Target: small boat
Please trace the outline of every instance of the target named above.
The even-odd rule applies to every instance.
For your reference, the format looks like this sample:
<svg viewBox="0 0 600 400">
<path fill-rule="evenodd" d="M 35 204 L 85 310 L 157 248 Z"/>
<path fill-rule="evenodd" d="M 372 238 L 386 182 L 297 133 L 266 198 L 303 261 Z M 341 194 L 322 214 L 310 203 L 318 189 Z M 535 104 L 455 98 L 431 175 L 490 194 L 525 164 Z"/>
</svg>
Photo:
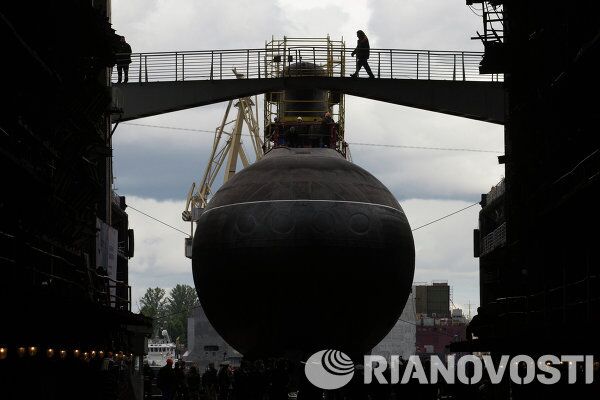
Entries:
<svg viewBox="0 0 600 400">
<path fill-rule="evenodd" d="M 176 352 L 176 345 L 171 339 L 167 331 L 168 330 L 162 330 L 161 334 L 162 338 L 156 337 L 148 340 L 146 361 L 151 368 L 156 369 L 160 368 L 167 364 L 167 359 L 173 359 L 175 362 Z"/>
</svg>

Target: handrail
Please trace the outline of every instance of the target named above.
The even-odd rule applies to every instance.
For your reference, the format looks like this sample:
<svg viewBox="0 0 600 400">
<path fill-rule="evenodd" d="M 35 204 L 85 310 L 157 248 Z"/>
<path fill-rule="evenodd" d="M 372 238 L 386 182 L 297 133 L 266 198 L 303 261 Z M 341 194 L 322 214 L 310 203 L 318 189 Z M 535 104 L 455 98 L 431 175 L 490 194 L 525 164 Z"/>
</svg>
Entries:
<svg viewBox="0 0 600 400">
<path fill-rule="evenodd" d="M 289 65 L 300 62 L 309 63 L 304 74 L 315 76 L 314 69 L 315 64 L 324 68 L 318 76 L 339 77 L 346 77 L 355 70 L 355 59 L 351 55 L 353 49 L 340 46 L 300 45 L 292 45 L 285 48 L 264 48 L 135 53 L 131 54 L 130 75 L 129 83 L 136 83 L 174 81 L 236 79 L 236 74 L 243 74 L 245 78 L 254 79 L 289 77 L 298 77 L 297 68 L 291 76 L 287 69 Z M 466 51 L 386 49 L 374 48 L 370 50 L 369 63 L 377 78 L 390 79 L 404 79 L 466 81 L 503 81 L 503 75 L 480 75 L 479 65 L 483 57 L 483 52 Z M 327 68 L 333 61 L 333 68 Z"/>
</svg>

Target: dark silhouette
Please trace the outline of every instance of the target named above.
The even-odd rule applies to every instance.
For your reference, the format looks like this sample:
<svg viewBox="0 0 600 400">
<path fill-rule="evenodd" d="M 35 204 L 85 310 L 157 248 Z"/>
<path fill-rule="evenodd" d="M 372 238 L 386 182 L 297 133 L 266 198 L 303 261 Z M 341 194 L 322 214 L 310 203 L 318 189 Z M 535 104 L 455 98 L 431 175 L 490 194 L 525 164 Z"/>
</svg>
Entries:
<svg viewBox="0 0 600 400">
<path fill-rule="evenodd" d="M 288 386 L 290 382 L 287 363 L 284 359 L 276 359 L 273 363 L 269 378 L 270 387 L 270 391 L 269 396 L 270 400 L 287 400 L 288 396 Z"/>
<path fill-rule="evenodd" d="M 144 398 L 151 398 L 152 396 L 152 382 L 154 378 L 154 374 L 147 361 L 145 361 L 143 367 L 144 392 Z"/>
<path fill-rule="evenodd" d="M 125 40 L 124 36 L 120 36 L 120 40 L 117 46 L 116 53 L 116 61 L 117 67 L 118 79 L 117 83 L 121 83 L 123 77 L 123 82 L 126 83 L 128 82 L 128 77 L 129 65 L 131 62 L 131 47 Z"/>
<path fill-rule="evenodd" d="M 187 387 L 190 400 L 199 400 L 200 382 L 200 376 L 198 371 L 195 366 L 191 366 L 186 376 Z"/>
<path fill-rule="evenodd" d="M 218 387 L 218 400 L 228 400 L 229 396 L 229 388 L 231 379 L 230 378 L 229 365 L 224 363 L 221 365 L 217 375 Z"/>
<path fill-rule="evenodd" d="M 217 372 L 215 368 L 213 363 L 209 363 L 208 367 L 202 376 L 202 383 L 203 391 L 210 400 L 214 400 L 216 391 L 217 383 Z"/>
<path fill-rule="evenodd" d="M 473 336 L 476 336 L 481 339 L 482 333 L 485 337 L 485 332 L 489 323 L 488 317 L 484 308 L 478 307 L 477 310 L 477 314 L 472 318 L 470 322 L 467 326 L 466 331 L 467 340 L 473 340 Z"/>
<path fill-rule="evenodd" d="M 251 396 L 251 383 L 250 368 L 246 360 L 242 360 L 240 367 L 235 370 L 233 374 L 233 391 L 234 399 L 237 400 L 249 399 Z"/>
<path fill-rule="evenodd" d="M 176 385 L 176 379 L 175 372 L 173 369 L 173 359 L 167 359 L 167 364 L 160 369 L 158 373 L 157 381 L 157 385 L 162 393 L 162 398 L 165 400 L 172 400 L 174 397 Z"/>
<path fill-rule="evenodd" d="M 320 135 L 319 143 L 319 147 L 330 147 L 332 141 L 332 132 L 334 121 L 329 111 L 325 113 L 325 114 L 321 122 Z"/>
<path fill-rule="evenodd" d="M 175 365 L 174 374 L 175 372 L 176 388 L 176 398 L 181 399 L 187 399 L 188 397 L 187 389 L 187 385 L 185 373 L 185 361 L 178 361 Z"/>
<path fill-rule="evenodd" d="M 355 73 L 350 75 L 352 77 L 358 77 L 359 71 L 362 66 L 368 74 L 370 78 L 374 78 L 374 76 L 367 61 L 369 57 L 370 53 L 370 47 L 368 39 L 364 32 L 358 29 L 357 34 L 358 39 L 356 48 L 352 51 L 352 56 L 356 56 L 356 69 Z"/>
</svg>

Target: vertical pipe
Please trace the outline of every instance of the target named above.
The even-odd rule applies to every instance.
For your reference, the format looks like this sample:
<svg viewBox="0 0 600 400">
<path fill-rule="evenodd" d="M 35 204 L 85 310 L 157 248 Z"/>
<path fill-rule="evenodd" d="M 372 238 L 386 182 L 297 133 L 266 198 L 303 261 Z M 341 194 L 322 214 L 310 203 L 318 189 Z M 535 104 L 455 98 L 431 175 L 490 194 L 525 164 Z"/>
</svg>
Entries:
<svg viewBox="0 0 600 400">
<path fill-rule="evenodd" d="M 389 52 L 390 54 L 390 78 L 393 79 L 393 54 L 391 48 Z"/>
<path fill-rule="evenodd" d="M 142 55 L 140 52 L 139 59 L 139 78 L 138 82 L 141 83 L 142 81 Z"/>
<path fill-rule="evenodd" d="M 144 56 L 145 72 L 145 82 L 148 82 L 148 71 L 147 60 L 147 56 Z"/>
<path fill-rule="evenodd" d="M 313 47 L 313 69 L 317 70 L 316 69 L 316 56 L 315 47 Z"/>
<path fill-rule="evenodd" d="M 464 81 L 466 80 L 465 71 L 465 65 L 464 56 L 464 52 L 461 52 L 462 62 L 462 80 Z"/>
<path fill-rule="evenodd" d="M 175 52 L 175 81 L 179 80 L 178 79 L 178 54 L 179 53 Z"/>
<path fill-rule="evenodd" d="M 483 17 L 484 33 L 483 38 L 484 42 L 484 46 L 486 41 L 487 43 L 487 15 L 485 11 L 483 11 Z"/>
<path fill-rule="evenodd" d="M 224 54 L 220 53 L 219 52 L 220 64 L 220 79 L 222 79 L 222 55 Z"/>
<path fill-rule="evenodd" d="M 377 77 L 380 78 L 381 67 L 381 63 L 380 59 L 381 54 L 380 52 L 376 53 L 378 54 L 378 68 Z"/>
<path fill-rule="evenodd" d="M 214 58 L 214 51 L 211 51 L 211 56 L 210 73 L 210 80 L 213 80 L 213 76 Z"/>
<path fill-rule="evenodd" d="M 185 79 L 185 54 L 182 54 L 182 81 L 186 80 Z"/>
<path fill-rule="evenodd" d="M 261 79 L 261 72 L 260 57 L 260 53 L 261 53 L 259 50 L 257 57 L 257 64 L 258 74 L 258 78 Z M 258 118 L 257 119 L 258 121 Z"/>
<path fill-rule="evenodd" d="M 249 49 L 246 50 L 247 59 L 246 62 L 247 60 L 246 71 L 246 78 L 250 78 L 249 71 Z"/>
</svg>

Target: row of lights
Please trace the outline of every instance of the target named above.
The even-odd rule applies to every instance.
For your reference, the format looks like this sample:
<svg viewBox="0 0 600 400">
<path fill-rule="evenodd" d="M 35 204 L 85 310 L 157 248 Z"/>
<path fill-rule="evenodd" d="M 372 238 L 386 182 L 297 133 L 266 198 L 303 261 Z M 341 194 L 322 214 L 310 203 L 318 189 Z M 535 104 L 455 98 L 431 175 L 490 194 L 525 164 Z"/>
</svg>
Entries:
<svg viewBox="0 0 600 400">
<path fill-rule="evenodd" d="M 47 358 L 59 357 L 61 359 L 66 359 L 70 354 L 75 358 L 82 358 L 85 362 L 95 358 L 102 359 L 106 356 L 112 359 L 114 355 L 117 361 L 121 361 L 127 357 L 123 351 L 116 352 L 116 354 L 110 351 L 106 353 L 102 350 L 98 351 L 93 350 L 81 352 L 83 351 L 76 349 L 70 351 L 62 349 L 58 350 L 53 348 L 46 348 L 45 353 Z M 16 354 L 21 358 L 28 356 L 33 357 L 38 356 L 39 348 L 35 346 L 31 346 L 27 347 L 16 347 Z M 5 360 L 8 356 L 9 350 L 5 347 L 0 347 L 0 360 Z M 129 358 L 133 357 L 133 353 L 129 353 Z"/>
</svg>

